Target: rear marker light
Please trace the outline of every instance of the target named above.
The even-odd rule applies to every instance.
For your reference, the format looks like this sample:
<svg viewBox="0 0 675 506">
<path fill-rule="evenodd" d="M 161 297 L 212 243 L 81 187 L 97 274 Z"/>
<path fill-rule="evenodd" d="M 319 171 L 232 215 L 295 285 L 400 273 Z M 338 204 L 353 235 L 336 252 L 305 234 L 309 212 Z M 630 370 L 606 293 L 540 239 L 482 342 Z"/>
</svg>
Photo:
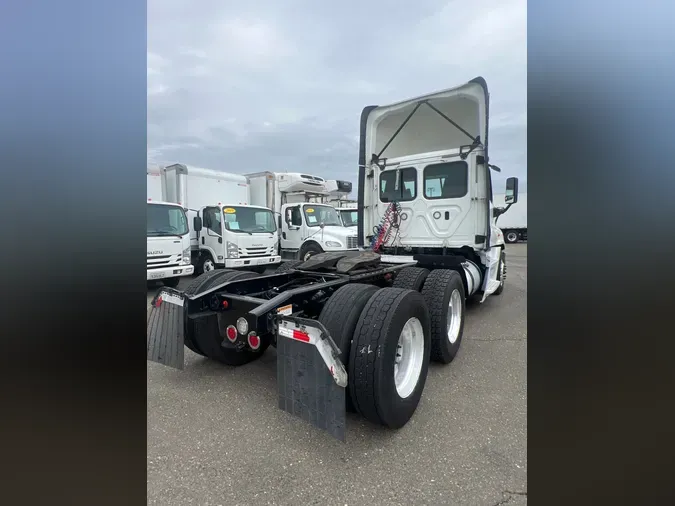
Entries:
<svg viewBox="0 0 675 506">
<path fill-rule="evenodd" d="M 229 304 L 227 300 L 223 300 L 222 303 L 222 307 L 223 309 L 227 309 L 229 306 Z"/>
<path fill-rule="evenodd" d="M 254 350 L 257 350 L 260 346 L 260 339 L 254 332 L 250 332 L 248 336 L 248 343 L 250 347 Z"/>
<path fill-rule="evenodd" d="M 162 297 L 161 296 L 157 298 L 155 302 L 155 307 L 159 307 L 163 301 Z"/>
<path fill-rule="evenodd" d="M 234 342 L 236 341 L 237 337 L 237 331 L 235 327 L 231 325 L 226 328 L 226 334 L 229 341 Z"/>
</svg>

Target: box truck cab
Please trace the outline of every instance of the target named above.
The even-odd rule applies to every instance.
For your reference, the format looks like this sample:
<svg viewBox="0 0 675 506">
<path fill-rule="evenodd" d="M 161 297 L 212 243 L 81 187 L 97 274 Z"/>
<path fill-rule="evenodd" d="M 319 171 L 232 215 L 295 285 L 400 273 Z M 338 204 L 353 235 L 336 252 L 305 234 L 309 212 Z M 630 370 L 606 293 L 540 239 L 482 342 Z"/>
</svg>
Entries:
<svg viewBox="0 0 675 506">
<path fill-rule="evenodd" d="M 191 264 L 191 253 L 188 222 L 186 214 L 182 207 L 173 203 L 161 202 L 156 202 L 149 198 L 147 205 L 147 281 L 162 281 L 166 286 L 173 287 L 177 286 L 181 277 L 193 274 L 195 268 Z"/>
<path fill-rule="evenodd" d="M 250 188 L 247 178 L 241 175 L 178 164 L 174 164 L 162 168 L 162 188 L 165 200 L 178 203 L 187 209 L 188 221 L 192 225 L 191 242 L 192 259 L 196 273 L 208 272 L 220 268 L 242 268 L 262 272 L 268 267 L 280 264 L 281 260 L 277 250 L 279 239 L 275 218 L 271 210 L 264 207 L 250 205 Z"/>
<path fill-rule="evenodd" d="M 274 211 L 280 231 L 280 254 L 283 259 L 305 259 L 317 253 L 334 251 L 357 250 L 357 241 L 356 230 L 345 228 L 334 206 L 323 203 L 329 196 L 324 178 L 300 173 L 282 173 L 262 172 L 247 175 L 251 188 L 251 200 L 253 204 L 264 206 Z"/>
<path fill-rule="evenodd" d="M 346 206 L 342 207 L 337 207 L 336 209 L 340 216 L 343 226 L 348 227 L 356 227 L 358 223 L 358 208 L 354 206 Z"/>
<path fill-rule="evenodd" d="M 154 165 L 147 165 L 147 267 L 146 271 L 147 281 L 161 281 L 168 287 L 177 287 L 181 277 L 193 274 L 194 270 L 190 260 L 190 242 L 188 221 L 185 211 L 182 207 L 172 203 L 162 201 L 161 167 Z"/>
</svg>

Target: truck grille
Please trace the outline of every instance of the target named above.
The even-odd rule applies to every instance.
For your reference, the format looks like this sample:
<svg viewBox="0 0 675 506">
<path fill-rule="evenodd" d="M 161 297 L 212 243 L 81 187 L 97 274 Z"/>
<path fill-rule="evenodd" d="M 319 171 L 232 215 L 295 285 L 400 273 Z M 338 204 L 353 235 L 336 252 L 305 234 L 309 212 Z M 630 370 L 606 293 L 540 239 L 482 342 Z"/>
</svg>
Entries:
<svg viewBox="0 0 675 506">
<path fill-rule="evenodd" d="M 349 236 L 351 237 L 347 237 L 347 249 L 355 249 L 358 247 L 358 243 L 357 238 L 356 236 Z"/>
<path fill-rule="evenodd" d="M 181 254 L 176 254 L 174 255 L 167 255 L 147 256 L 147 268 L 148 270 L 161 268 L 179 266 L 182 256 Z"/>
<path fill-rule="evenodd" d="M 262 247 L 242 248 L 238 248 L 239 257 L 255 257 L 270 256 L 274 255 L 274 247 L 272 246 L 270 247 Z"/>
</svg>

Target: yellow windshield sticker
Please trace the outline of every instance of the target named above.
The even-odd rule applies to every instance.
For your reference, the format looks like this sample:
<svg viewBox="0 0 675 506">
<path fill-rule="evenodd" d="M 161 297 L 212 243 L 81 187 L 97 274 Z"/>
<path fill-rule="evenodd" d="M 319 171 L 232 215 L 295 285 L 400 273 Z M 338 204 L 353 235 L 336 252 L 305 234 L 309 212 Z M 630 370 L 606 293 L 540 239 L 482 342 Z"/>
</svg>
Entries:
<svg viewBox="0 0 675 506">
<path fill-rule="evenodd" d="M 236 212 L 237 211 L 233 208 L 224 208 L 223 211 L 223 213 L 228 214 L 235 214 Z"/>
<path fill-rule="evenodd" d="M 306 208 L 306 212 L 309 213 L 313 213 L 314 211 L 314 209 L 312 208 Z"/>
</svg>

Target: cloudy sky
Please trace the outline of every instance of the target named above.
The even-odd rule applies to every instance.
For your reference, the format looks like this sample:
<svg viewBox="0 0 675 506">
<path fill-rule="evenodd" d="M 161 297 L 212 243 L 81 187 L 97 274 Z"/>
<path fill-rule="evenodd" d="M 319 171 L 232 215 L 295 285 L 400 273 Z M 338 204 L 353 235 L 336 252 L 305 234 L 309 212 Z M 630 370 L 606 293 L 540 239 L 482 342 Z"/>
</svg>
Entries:
<svg viewBox="0 0 675 506">
<path fill-rule="evenodd" d="M 419 0 L 404 2 L 373 0 L 322 2 L 307 0 L 256 0 L 248 2 L 225 0 L 148 0 L 148 158 L 150 163 L 182 163 L 237 173 L 266 170 L 314 173 L 324 177 L 351 180 L 356 188 L 360 112 L 367 105 L 386 104 L 457 85 L 480 75 L 487 80 L 491 95 L 490 160 L 503 169 L 501 177 L 519 176 L 524 191 L 527 176 L 526 139 L 526 0 L 480 0 L 468 1 Z"/>
</svg>

